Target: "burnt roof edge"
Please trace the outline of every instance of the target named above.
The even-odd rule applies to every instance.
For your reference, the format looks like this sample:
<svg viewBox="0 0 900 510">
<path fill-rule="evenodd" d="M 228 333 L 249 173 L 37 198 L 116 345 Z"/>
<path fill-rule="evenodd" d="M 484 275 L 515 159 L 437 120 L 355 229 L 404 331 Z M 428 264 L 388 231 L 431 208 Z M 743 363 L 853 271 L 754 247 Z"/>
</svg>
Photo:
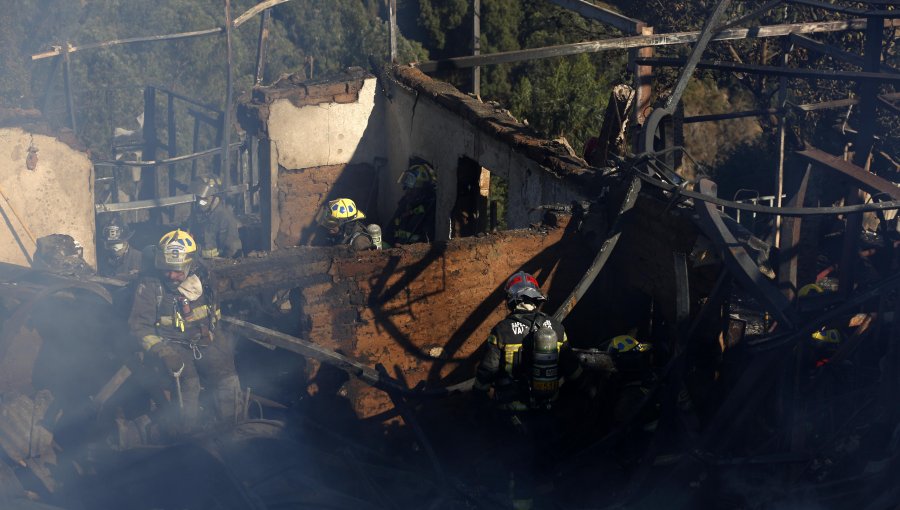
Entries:
<svg viewBox="0 0 900 510">
<path fill-rule="evenodd" d="M 479 130 L 510 146 L 516 151 L 536 162 L 545 170 L 556 177 L 569 181 L 588 192 L 599 189 L 596 177 L 600 174 L 581 158 L 569 154 L 567 149 L 557 142 L 540 137 L 532 128 L 518 121 L 505 111 L 461 92 L 451 84 L 433 79 L 415 68 L 403 65 L 394 65 L 388 72 L 378 73 L 381 80 L 390 80 L 398 85 L 429 97 L 442 106 L 476 126 Z"/>
</svg>

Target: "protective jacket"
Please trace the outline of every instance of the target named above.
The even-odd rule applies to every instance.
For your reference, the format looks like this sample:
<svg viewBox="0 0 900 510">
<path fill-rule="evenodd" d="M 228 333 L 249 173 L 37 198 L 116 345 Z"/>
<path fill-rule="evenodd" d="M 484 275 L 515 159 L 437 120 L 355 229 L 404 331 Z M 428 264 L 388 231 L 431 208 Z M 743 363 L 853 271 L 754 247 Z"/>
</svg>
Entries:
<svg viewBox="0 0 900 510">
<path fill-rule="evenodd" d="M 542 326 L 550 327 L 557 335 L 559 356 L 558 363 L 559 375 L 571 381 L 580 378 L 582 370 L 577 358 L 568 345 L 564 329 L 561 323 L 550 316 L 538 311 L 529 311 L 515 310 L 493 328 L 486 342 L 486 352 L 476 371 L 475 389 L 485 391 L 493 385 L 494 391 L 494 399 L 501 408 L 515 411 L 548 407 L 548 402 L 537 402 L 532 397 L 532 379 L 534 343 L 534 333 Z"/>
<path fill-rule="evenodd" d="M 360 221 L 354 220 L 343 224 L 340 229 L 337 235 L 332 237 L 332 242 L 337 245 L 348 245 L 355 251 L 361 251 L 365 250 L 376 249 L 376 247 L 371 236 L 368 232 L 365 225 Z"/>
<path fill-rule="evenodd" d="M 122 279 L 129 279 L 133 278 L 141 272 L 143 264 L 143 257 L 141 252 L 130 245 L 128 245 L 124 254 L 120 257 L 116 257 L 111 254 L 101 259 L 98 272 L 101 276 Z"/>
<path fill-rule="evenodd" d="M 172 433 L 191 432 L 199 425 L 200 413 L 199 396 L 203 377 L 203 386 L 212 391 L 217 417 L 221 420 L 233 420 L 241 415 L 241 388 L 234 362 L 233 348 L 229 338 L 216 329 L 219 313 L 217 301 L 203 270 L 198 274 L 193 274 L 177 288 L 164 282 L 159 277 L 145 277 L 138 282 L 129 319 L 130 328 L 151 360 L 156 359 L 165 369 L 160 375 L 161 386 L 169 389 L 170 395 L 177 396 L 180 419 L 169 418 L 169 423 L 180 423 L 172 426 Z"/>
<path fill-rule="evenodd" d="M 429 242 L 434 239 L 435 210 L 436 194 L 433 185 L 409 190 L 401 199 L 398 205 L 397 210 L 391 223 L 391 237 L 395 243 L 406 244 L 420 242 Z"/>
<path fill-rule="evenodd" d="M 138 283 L 129 320 L 129 325 L 134 335 L 139 339 L 144 350 L 148 350 L 164 340 L 188 346 L 208 346 L 214 341 L 216 324 L 219 314 L 218 306 L 214 299 L 210 286 L 196 274 L 189 277 L 199 279 L 203 285 L 202 294 L 195 298 L 187 297 L 157 277 L 149 276 L 142 278 Z"/>
<path fill-rule="evenodd" d="M 230 208 L 217 197 L 210 211 L 203 211 L 195 206 L 190 218 L 188 229 L 201 248 L 201 258 L 219 257 L 229 258 L 241 255 L 242 249 L 242 244 L 239 234 L 240 223 Z"/>
</svg>

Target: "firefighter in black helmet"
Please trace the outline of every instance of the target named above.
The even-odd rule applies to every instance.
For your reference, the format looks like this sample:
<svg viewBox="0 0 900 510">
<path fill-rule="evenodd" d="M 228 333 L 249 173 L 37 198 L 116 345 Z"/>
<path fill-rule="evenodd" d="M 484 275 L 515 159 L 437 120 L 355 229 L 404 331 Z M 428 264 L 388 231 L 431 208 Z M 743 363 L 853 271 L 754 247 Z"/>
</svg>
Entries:
<svg viewBox="0 0 900 510">
<path fill-rule="evenodd" d="M 188 230 L 198 243 L 201 257 L 205 259 L 218 257 L 229 258 L 235 258 L 241 256 L 243 252 L 243 248 L 239 233 L 240 224 L 231 208 L 225 203 L 221 196 L 223 191 L 221 181 L 215 176 L 204 176 L 194 180 L 191 184 L 191 191 L 195 196 L 195 200 L 189 221 Z"/>
<path fill-rule="evenodd" d="M 493 327 L 486 342 L 484 356 L 477 368 L 474 392 L 476 400 L 487 401 L 489 391 L 493 389 L 492 403 L 499 412 L 503 425 L 512 429 L 505 436 L 511 443 L 508 448 L 511 457 L 506 460 L 512 473 L 512 507 L 518 509 L 531 508 L 533 486 L 542 484 L 537 478 L 545 474 L 551 458 L 554 439 L 557 435 L 550 412 L 557 398 L 562 376 L 570 383 L 581 378 L 582 369 L 574 352 L 569 348 L 562 323 L 539 310 L 546 298 L 533 275 L 520 271 L 510 277 L 505 285 L 509 315 Z"/>
<path fill-rule="evenodd" d="M 101 276 L 128 280 L 134 278 L 141 272 L 143 258 L 140 250 L 134 248 L 129 242 L 133 232 L 115 220 L 102 229 L 103 241 L 103 256 L 99 257 L 98 264 L 98 272 Z"/>
</svg>

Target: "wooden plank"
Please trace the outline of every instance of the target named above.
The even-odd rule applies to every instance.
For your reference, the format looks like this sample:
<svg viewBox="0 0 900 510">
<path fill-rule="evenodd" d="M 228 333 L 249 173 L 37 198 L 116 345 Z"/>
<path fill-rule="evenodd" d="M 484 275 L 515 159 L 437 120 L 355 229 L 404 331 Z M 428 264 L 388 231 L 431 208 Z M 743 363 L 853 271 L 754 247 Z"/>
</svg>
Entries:
<svg viewBox="0 0 900 510">
<path fill-rule="evenodd" d="M 396 16 L 397 12 L 396 0 L 389 0 L 389 40 L 390 48 L 389 61 L 392 63 L 396 63 L 398 59 L 397 44 L 397 35 L 398 29 Z"/>
<path fill-rule="evenodd" d="M 260 30 L 258 40 L 255 77 L 254 84 L 259 85 L 261 84 L 264 76 L 264 70 L 267 57 L 267 52 L 269 33 L 269 21 L 271 17 L 271 12 L 267 8 L 264 12 L 260 22 Z"/>
<path fill-rule="evenodd" d="M 816 148 L 809 148 L 802 151 L 798 151 L 797 154 L 816 164 L 822 165 L 837 171 L 853 179 L 857 187 L 871 194 L 886 194 L 893 200 L 900 200 L 900 188 L 894 183 L 870 172 L 849 161 L 843 160 L 841 157 L 829 154 Z"/>
<path fill-rule="evenodd" d="M 559 6 L 572 11 L 588 19 L 596 20 L 630 34 L 638 33 L 639 29 L 643 22 L 626 16 L 616 12 L 582 0 L 548 0 Z"/>
<path fill-rule="evenodd" d="M 699 68 L 730 72 L 739 72 L 763 75 L 784 76 L 791 78 L 816 79 L 838 81 L 863 81 L 886 82 L 900 82 L 900 74 L 884 73 L 867 71 L 859 72 L 813 69 L 785 68 L 774 66 L 743 64 L 734 62 L 716 61 L 701 61 L 696 65 Z M 685 64 L 685 59 L 673 58 L 649 58 L 647 59 L 638 59 L 639 63 L 650 65 L 668 67 L 678 67 Z"/>
<path fill-rule="evenodd" d="M 791 42 L 806 49 L 826 55 L 862 67 L 866 64 L 862 56 L 844 51 L 834 46 L 820 42 L 805 36 L 797 34 L 791 34 L 790 37 Z M 896 73 L 900 72 L 896 69 L 884 64 L 880 64 L 879 71 L 889 73 Z"/>
<path fill-rule="evenodd" d="M 426 73 L 442 69 L 458 69 L 481 65 L 490 65 L 597 52 L 647 47 L 675 45 L 692 43 L 698 40 L 701 31 L 632 36 L 513 51 L 495 53 L 477 56 L 467 56 L 410 64 Z M 867 23 L 865 19 L 851 19 L 853 20 L 786 24 L 762 26 L 747 28 L 735 28 L 724 30 L 713 36 L 712 41 L 738 40 L 753 38 L 781 37 L 794 33 L 824 33 L 851 30 L 864 30 Z M 884 25 L 891 28 L 895 25 L 887 20 Z"/>
<path fill-rule="evenodd" d="M 222 182 L 226 187 L 231 185 L 231 163 L 229 146 L 231 137 L 233 80 L 233 60 L 232 37 L 231 8 L 231 4 L 230 0 L 224 0 L 225 27 L 226 27 L 225 47 L 226 92 L 224 102 L 224 110 L 221 149 L 222 154 L 221 159 L 222 164 L 220 175 Z"/>
<path fill-rule="evenodd" d="M 235 18 L 232 25 L 235 29 L 256 15 L 277 5 L 288 2 L 290 0 L 264 0 Z"/>
<path fill-rule="evenodd" d="M 72 53 L 83 50 L 103 48 L 126 44 L 145 42 L 172 40 L 199 37 L 221 33 L 224 29 L 220 27 L 218 28 L 171 34 L 121 39 L 112 40 L 99 43 L 94 43 L 77 46 L 69 46 L 68 52 Z M 63 53 L 62 47 L 54 47 L 52 50 L 32 55 L 31 58 L 34 61 L 54 57 Z"/>
</svg>

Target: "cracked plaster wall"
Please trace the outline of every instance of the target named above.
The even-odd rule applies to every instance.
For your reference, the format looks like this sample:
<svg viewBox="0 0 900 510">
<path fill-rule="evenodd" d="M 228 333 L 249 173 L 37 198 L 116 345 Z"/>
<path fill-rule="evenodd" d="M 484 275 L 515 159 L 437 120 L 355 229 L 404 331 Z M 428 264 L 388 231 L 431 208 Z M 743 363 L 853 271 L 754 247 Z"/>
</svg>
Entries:
<svg viewBox="0 0 900 510">
<path fill-rule="evenodd" d="M 96 267 L 94 211 L 93 167 L 87 155 L 53 137 L 31 133 L 18 128 L 2 128 L 0 134 L 0 189 L 7 199 L 0 198 L 0 261 L 25 266 L 30 265 L 24 253 L 34 255 L 35 245 L 27 231 L 36 238 L 55 233 L 69 234 L 84 247 L 84 260 Z M 37 149 L 34 170 L 29 169 L 27 163 L 30 148 Z"/>
</svg>

